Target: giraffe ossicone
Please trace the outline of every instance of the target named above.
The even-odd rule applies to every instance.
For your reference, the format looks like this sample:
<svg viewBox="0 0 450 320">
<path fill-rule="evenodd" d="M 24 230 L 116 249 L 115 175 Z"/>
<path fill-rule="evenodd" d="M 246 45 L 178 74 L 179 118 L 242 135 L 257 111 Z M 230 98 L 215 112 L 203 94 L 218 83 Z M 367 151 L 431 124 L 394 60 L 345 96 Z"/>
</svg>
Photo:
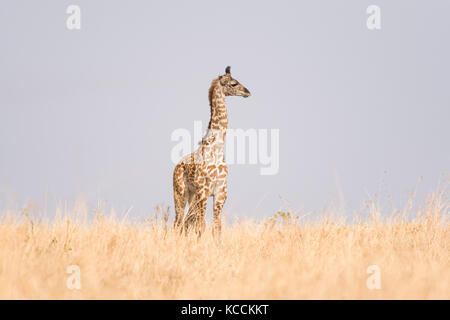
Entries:
<svg viewBox="0 0 450 320">
<path fill-rule="evenodd" d="M 175 210 L 175 227 L 187 231 L 192 227 L 200 235 L 205 229 L 205 219 L 207 199 L 213 196 L 213 233 L 218 234 L 221 230 L 221 213 L 227 197 L 227 179 L 228 171 L 223 150 L 228 124 L 228 117 L 225 102 L 226 96 L 236 96 L 249 97 L 251 92 L 231 76 L 231 68 L 227 66 L 224 74 L 213 80 L 209 90 L 210 118 L 206 134 L 195 151 L 183 157 L 175 167 L 173 175 L 173 187 Z M 185 218 L 184 213 L 186 205 L 188 203 L 188 210 Z"/>
</svg>

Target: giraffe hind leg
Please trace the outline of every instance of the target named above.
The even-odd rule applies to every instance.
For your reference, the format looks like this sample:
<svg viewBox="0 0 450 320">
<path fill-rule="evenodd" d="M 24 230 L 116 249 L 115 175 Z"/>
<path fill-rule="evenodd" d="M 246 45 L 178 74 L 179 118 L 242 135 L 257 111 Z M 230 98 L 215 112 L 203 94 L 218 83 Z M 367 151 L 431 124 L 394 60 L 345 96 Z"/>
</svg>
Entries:
<svg viewBox="0 0 450 320">
<path fill-rule="evenodd" d="M 174 227 L 179 229 L 182 225 L 185 207 L 187 202 L 185 182 L 184 181 L 184 169 L 182 165 L 178 164 L 175 168 L 173 178 L 173 188 L 174 198 L 175 214 L 175 218 Z"/>
</svg>

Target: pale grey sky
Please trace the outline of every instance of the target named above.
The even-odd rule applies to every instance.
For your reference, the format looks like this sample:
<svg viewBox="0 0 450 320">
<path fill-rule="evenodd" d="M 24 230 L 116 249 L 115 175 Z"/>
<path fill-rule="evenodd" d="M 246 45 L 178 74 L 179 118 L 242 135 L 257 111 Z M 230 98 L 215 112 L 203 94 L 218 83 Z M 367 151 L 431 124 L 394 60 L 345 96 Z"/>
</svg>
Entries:
<svg viewBox="0 0 450 320">
<path fill-rule="evenodd" d="M 333 201 L 339 202 L 341 191 L 347 210 L 357 209 L 368 196 L 376 193 L 402 204 L 422 176 L 417 195 L 422 197 L 436 186 L 441 173 L 448 172 L 450 161 L 449 141 L 450 99 L 449 81 L 450 67 L 450 2 L 446 0 L 422 1 L 405 0 L 301 1 L 118 1 L 107 0 L 35 1 L 3 0 L 0 4 L 0 207 L 19 207 L 29 200 L 51 207 L 58 201 L 66 200 L 70 203 L 83 196 L 91 205 L 99 199 L 116 208 L 120 214 L 133 205 L 131 216 L 145 218 L 159 202 L 172 205 L 172 173 L 171 150 L 177 144 L 171 141 L 171 133 L 178 128 L 193 129 L 195 119 L 207 125 L 209 118 L 207 94 L 211 80 L 224 72 L 225 65 L 232 65 L 232 74 L 253 93 L 249 99 L 234 97 L 227 99 L 230 128 L 280 129 L 280 167 L 277 175 L 262 176 L 257 165 L 230 165 L 229 196 L 225 209 L 231 217 L 267 217 L 285 205 L 284 198 L 293 209 L 318 210 Z M 66 27 L 66 9 L 71 3 L 81 7 L 81 30 L 69 31 Z M 366 8 L 372 4 L 381 6 L 381 30 L 371 31 L 366 28 Z"/>
</svg>

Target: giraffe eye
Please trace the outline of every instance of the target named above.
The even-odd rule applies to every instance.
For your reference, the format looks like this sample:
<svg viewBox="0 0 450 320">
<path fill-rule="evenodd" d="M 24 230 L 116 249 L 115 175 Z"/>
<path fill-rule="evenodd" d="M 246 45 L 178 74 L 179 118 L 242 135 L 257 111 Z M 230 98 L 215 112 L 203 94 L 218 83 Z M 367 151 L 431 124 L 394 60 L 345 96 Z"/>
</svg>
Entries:
<svg viewBox="0 0 450 320">
<path fill-rule="evenodd" d="M 235 87 L 236 85 L 237 87 L 237 83 L 232 83 L 231 86 Z"/>
</svg>

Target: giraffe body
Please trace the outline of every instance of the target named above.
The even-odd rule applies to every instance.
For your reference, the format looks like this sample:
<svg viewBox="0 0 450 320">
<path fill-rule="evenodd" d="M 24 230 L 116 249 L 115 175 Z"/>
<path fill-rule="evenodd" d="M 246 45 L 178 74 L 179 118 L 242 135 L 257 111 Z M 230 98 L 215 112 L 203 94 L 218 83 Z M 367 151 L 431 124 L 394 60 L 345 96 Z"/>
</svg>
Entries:
<svg viewBox="0 0 450 320">
<path fill-rule="evenodd" d="M 220 233 L 221 227 L 221 213 L 227 197 L 227 179 L 228 171 L 223 150 L 228 123 L 228 119 L 225 101 L 225 96 L 241 96 L 246 97 L 250 96 L 250 92 L 230 75 L 230 67 L 227 67 L 225 75 L 219 77 L 212 82 L 209 92 L 209 99 L 211 111 L 211 116 L 207 131 L 200 144 L 198 149 L 182 158 L 175 168 L 173 176 L 173 184 L 175 211 L 175 227 L 180 228 L 184 227 L 186 231 L 192 226 L 199 235 L 205 230 L 205 219 L 207 199 L 213 196 L 213 234 Z M 189 204 L 186 219 L 184 216 L 185 204 Z"/>
</svg>

